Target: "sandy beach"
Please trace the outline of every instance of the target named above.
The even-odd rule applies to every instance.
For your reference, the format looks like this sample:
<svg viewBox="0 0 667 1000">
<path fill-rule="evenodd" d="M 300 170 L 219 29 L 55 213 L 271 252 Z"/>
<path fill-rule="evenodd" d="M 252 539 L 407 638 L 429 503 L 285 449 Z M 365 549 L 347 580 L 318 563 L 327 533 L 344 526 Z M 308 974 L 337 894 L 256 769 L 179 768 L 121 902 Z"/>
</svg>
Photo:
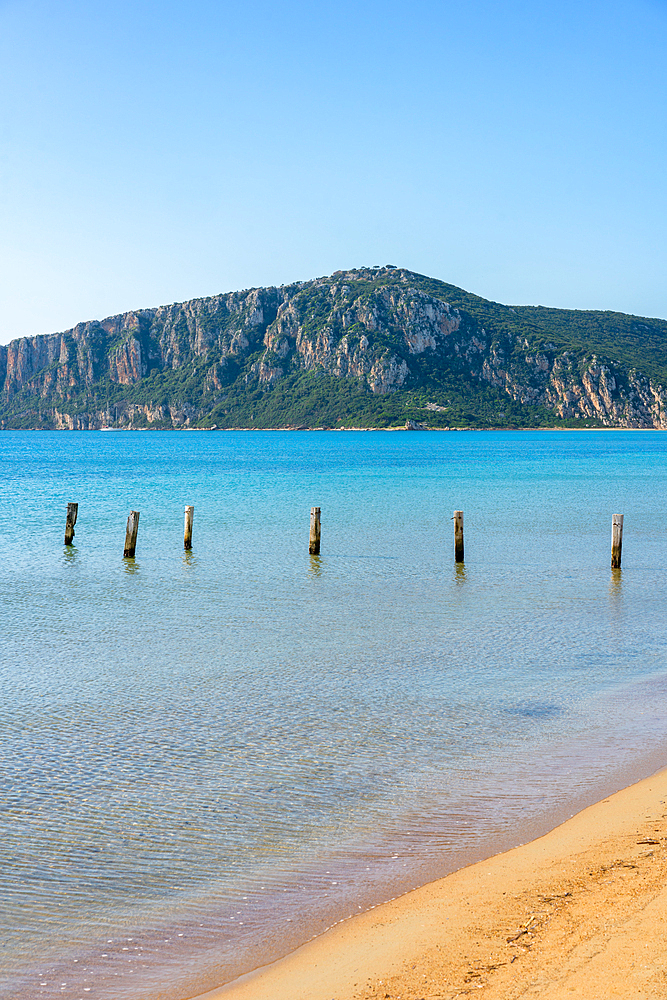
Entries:
<svg viewBox="0 0 667 1000">
<path fill-rule="evenodd" d="M 233 983 L 207 993 L 197 1000 L 342 1000 L 439 1000 L 472 995 L 509 1000 L 523 996 L 544 997 L 549 1000 L 667 997 L 667 769 L 589 807 L 539 839 L 466 868 L 342 922 L 288 956 Z"/>
</svg>

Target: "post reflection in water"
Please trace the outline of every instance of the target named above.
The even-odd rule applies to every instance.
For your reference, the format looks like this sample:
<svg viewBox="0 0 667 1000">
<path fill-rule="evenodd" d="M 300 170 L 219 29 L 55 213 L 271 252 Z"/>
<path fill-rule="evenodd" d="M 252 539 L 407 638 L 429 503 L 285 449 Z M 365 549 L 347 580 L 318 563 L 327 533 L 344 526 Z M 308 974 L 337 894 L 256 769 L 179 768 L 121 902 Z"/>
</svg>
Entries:
<svg viewBox="0 0 667 1000">
<path fill-rule="evenodd" d="M 309 576 L 314 577 L 320 577 L 322 572 L 322 563 L 320 555 L 312 555 L 308 558 L 310 558 L 309 572 Z"/>
<path fill-rule="evenodd" d="M 455 563 L 455 580 L 457 584 L 462 584 L 466 582 L 466 578 L 465 563 Z"/>
<path fill-rule="evenodd" d="M 182 564 L 184 568 L 189 569 L 193 567 L 196 562 L 196 558 L 191 550 L 184 550 L 182 558 Z"/>
<path fill-rule="evenodd" d="M 134 575 L 138 573 L 140 569 L 140 564 L 136 561 L 135 557 L 123 557 L 123 567 L 126 574 L 130 575 Z"/>
<path fill-rule="evenodd" d="M 618 568 L 619 569 L 612 569 L 609 586 L 609 593 L 613 606 L 618 607 L 623 595 L 622 586 L 622 569 Z"/>
</svg>

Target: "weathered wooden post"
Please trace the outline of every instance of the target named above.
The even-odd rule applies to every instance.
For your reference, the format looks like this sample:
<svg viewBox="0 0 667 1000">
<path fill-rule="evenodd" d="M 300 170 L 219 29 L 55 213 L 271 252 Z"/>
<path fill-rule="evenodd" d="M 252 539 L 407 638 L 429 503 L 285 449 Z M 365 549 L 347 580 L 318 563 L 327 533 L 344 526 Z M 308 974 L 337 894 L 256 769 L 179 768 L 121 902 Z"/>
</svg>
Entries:
<svg viewBox="0 0 667 1000">
<path fill-rule="evenodd" d="M 184 549 L 189 551 L 192 547 L 193 520 L 194 514 L 194 506 L 186 505 L 185 508 L 184 536 Z"/>
<path fill-rule="evenodd" d="M 136 511 L 131 511 L 128 517 L 126 531 L 124 554 L 124 558 L 134 558 L 135 554 L 138 529 L 140 512 Z"/>
<path fill-rule="evenodd" d="M 621 564 L 624 515 L 614 514 L 612 518 L 611 563 L 611 569 L 621 569 Z"/>
<path fill-rule="evenodd" d="M 72 545 L 75 534 L 74 527 L 76 523 L 78 511 L 78 503 L 69 502 L 67 506 L 67 511 L 64 544 L 67 546 Z"/>
<path fill-rule="evenodd" d="M 453 516 L 455 532 L 455 563 L 464 563 L 464 541 L 463 518 L 463 511 L 455 511 Z"/>
<path fill-rule="evenodd" d="M 309 555 L 320 555 L 321 526 L 321 511 L 320 507 L 311 507 L 310 526 Z"/>
</svg>

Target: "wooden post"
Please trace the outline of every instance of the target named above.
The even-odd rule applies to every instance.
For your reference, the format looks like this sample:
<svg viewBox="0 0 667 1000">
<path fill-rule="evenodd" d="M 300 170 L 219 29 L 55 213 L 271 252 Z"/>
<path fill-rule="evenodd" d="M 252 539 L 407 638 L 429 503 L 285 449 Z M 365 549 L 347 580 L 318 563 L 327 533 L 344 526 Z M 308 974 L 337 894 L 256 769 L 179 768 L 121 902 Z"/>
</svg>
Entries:
<svg viewBox="0 0 667 1000">
<path fill-rule="evenodd" d="M 463 511 L 455 511 L 453 517 L 455 524 L 455 563 L 464 563 L 464 542 L 463 519 Z"/>
<path fill-rule="evenodd" d="M 622 544 L 624 515 L 614 514 L 612 517 L 612 532 L 611 555 L 611 569 L 621 569 L 621 564 Z"/>
<path fill-rule="evenodd" d="M 185 512 L 184 535 L 184 549 L 189 551 L 192 547 L 193 520 L 194 514 L 194 506 L 185 505 Z"/>
<path fill-rule="evenodd" d="M 126 531 L 124 554 L 124 558 L 134 558 L 135 554 L 138 529 L 140 512 L 136 511 L 131 511 L 128 517 Z"/>
<path fill-rule="evenodd" d="M 321 510 L 319 506 L 311 508 L 310 526 L 309 555 L 320 555 L 321 526 Z"/>
<path fill-rule="evenodd" d="M 67 546 L 72 545 L 75 534 L 74 527 L 76 523 L 78 511 L 78 503 L 69 502 L 67 506 L 67 512 L 65 534 L 64 544 Z"/>
</svg>

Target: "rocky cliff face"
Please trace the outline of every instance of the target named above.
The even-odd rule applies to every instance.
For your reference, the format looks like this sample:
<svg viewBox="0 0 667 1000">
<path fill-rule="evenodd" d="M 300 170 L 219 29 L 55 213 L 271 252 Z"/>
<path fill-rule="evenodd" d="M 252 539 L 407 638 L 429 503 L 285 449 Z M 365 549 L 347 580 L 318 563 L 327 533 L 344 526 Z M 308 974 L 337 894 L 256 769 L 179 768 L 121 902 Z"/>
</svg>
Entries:
<svg viewBox="0 0 667 1000">
<path fill-rule="evenodd" d="M 539 404 L 551 410 L 562 419 L 595 419 L 605 426 L 633 428 L 667 428 L 667 392 L 663 386 L 631 369 L 617 379 L 609 366 L 599 362 L 597 356 L 578 358 L 571 352 L 548 355 L 541 353 L 535 355 L 528 351 L 513 363 L 509 362 L 501 350 L 492 345 L 484 359 L 480 373 L 481 378 L 502 389 L 513 399 L 525 404 Z"/>
<path fill-rule="evenodd" d="M 509 406 L 513 424 L 582 420 L 611 427 L 667 427 L 664 381 L 630 363 L 615 362 L 590 349 L 592 336 L 585 332 L 581 344 L 565 348 L 558 310 L 544 316 L 528 309 L 498 306 L 408 271 L 389 267 L 351 271 L 279 288 L 252 289 L 83 323 L 64 333 L 19 339 L 0 349 L 0 427 L 46 427 L 84 429 L 106 426 L 170 427 L 290 424 L 292 411 L 303 413 L 303 395 L 308 393 L 312 412 L 305 425 L 316 425 L 325 409 L 328 426 L 344 420 L 348 425 L 392 422 L 392 413 L 438 425 L 503 426 Z M 656 344 L 656 365 L 662 365 L 661 346 L 667 343 L 667 323 L 642 320 Z M 601 346 L 614 344 L 613 331 L 598 318 L 617 314 L 580 314 L 576 317 L 595 316 Z M 342 402 L 344 386 L 354 386 L 355 402 Z M 623 337 L 636 318 L 622 317 Z"/>
</svg>

